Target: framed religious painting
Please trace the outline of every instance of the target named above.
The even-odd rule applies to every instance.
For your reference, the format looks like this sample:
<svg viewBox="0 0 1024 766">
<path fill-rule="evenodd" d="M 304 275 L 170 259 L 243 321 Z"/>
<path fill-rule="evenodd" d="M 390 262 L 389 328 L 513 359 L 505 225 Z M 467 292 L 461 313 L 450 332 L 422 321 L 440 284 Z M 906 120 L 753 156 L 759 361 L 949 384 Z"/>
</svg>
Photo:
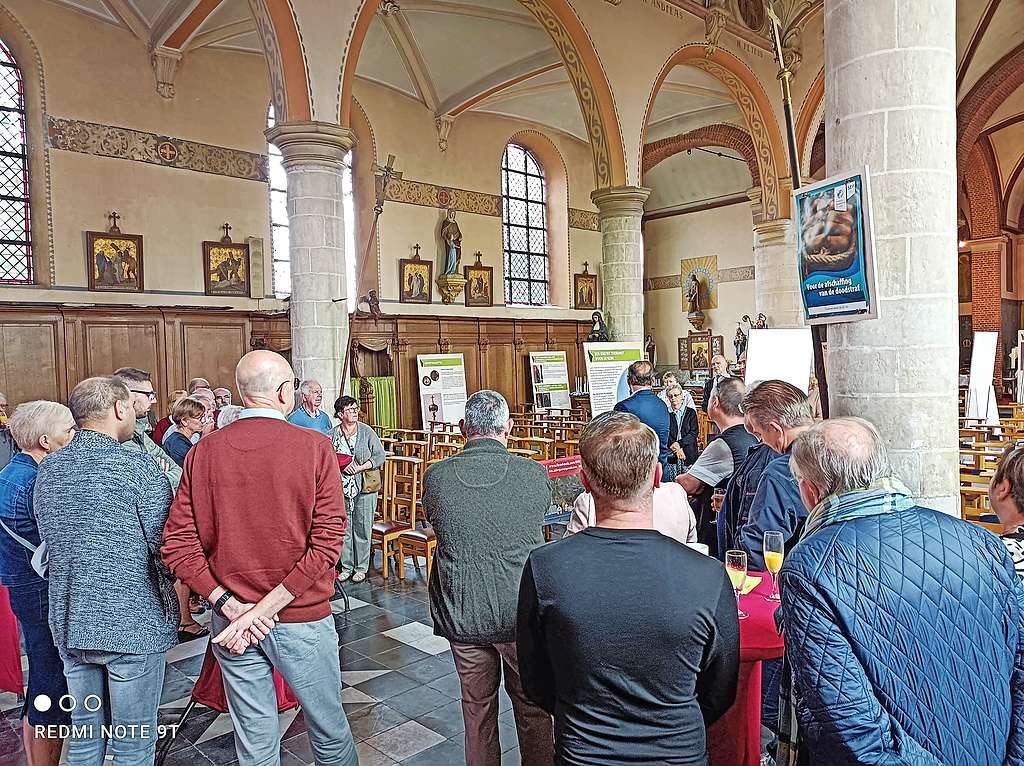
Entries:
<svg viewBox="0 0 1024 766">
<path fill-rule="evenodd" d="M 687 368 L 692 372 L 710 369 L 710 361 L 713 355 L 712 347 L 713 339 L 709 331 L 699 333 L 690 333 L 685 340 L 687 344 Z"/>
<path fill-rule="evenodd" d="M 588 270 L 589 266 L 588 262 L 584 262 L 584 269 L 582 273 L 574 274 L 573 288 L 574 302 L 575 309 L 594 310 L 597 308 L 597 297 L 598 291 L 597 278 L 597 274 L 590 274 Z"/>
<path fill-rule="evenodd" d="M 231 226 L 224 224 L 225 234 L 219 241 L 203 241 L 204 281 L 206 295 L 224 297 L 250 297 L 250 253 L 248 244 L 232 242 L 228 232 Z"/>
<path fill-rule="evenodd" d="M 711 336 L 711 356 L 724 355 L 724 336 Z"/>
<path fill-rule="evenodd" d="M 678 349 L 677 362 L 680 369 L 685 371 L 689 370 L 689 347 L 688 338 L 682 337 L 678 339 Z"/>
<path fill-rule="evenodd" d="M 417 243 L 414 247 L 414 257 L 399 260 L 399 298 L 401 303 L 430 304 L 431 300 L 433 265 L 431 261 L 421 259 L 419 253 L 420 247 Z"/>
<path fill-rule="evenodd" d="M 476 253 L 476 264 L 464 267 L 464 276 L 466 283 L 464 294 L 465 303 L 466 307 L 489 307 L 493 305 L 493 267 L 481 265 L 481 253 Z"/>
<path fill-rule="evenodd" d="M 116 226 L 116 213 L 111 215 L 113 222 L 108 232 L 86 232 L 88 290 L 94 291 L 131 292 L 140 292 L 144 291 L 143 270 L 143 237 L 139 235 L 123 234 Z"/>
</svg>

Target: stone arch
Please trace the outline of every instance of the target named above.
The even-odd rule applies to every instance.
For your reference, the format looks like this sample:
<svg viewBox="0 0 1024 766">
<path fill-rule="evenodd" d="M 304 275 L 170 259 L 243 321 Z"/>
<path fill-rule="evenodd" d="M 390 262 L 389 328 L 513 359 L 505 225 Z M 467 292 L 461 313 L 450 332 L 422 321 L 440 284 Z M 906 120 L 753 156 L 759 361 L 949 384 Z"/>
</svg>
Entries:
<svg viewBox="0 0 1024 766">
<path fill-rule="evenodd" d="M 709 74 L 728 88 L 741 112 L 755 150 L 762 191 L 762 203 L 765 219 L 786 218 L 789 213 L 789 198 L 781 194 L 779 168 L 786 168 L 786 156 L 781 134 L 769 100 L 757 77 L 746 65 L 733 55 L 719 48 L 708 56 L 704 43 L 691 43 L 680 48 L 669 57 L 655 81 L 647 106 L 644 122 L 645 130 L 654 101 L 670 70 L 679 65 L 692 66 Z"/>
<path fill-rule="evenodd" d="M 989 120 L 999 106 L 1019 87 L 1024 84 L 1024 42 L 1003 57 L 984 74 L 960 102 L 957 109 L 957 163 L 959 175 L 963 176 L 970 154 Z"/>
<path fill-rule="evenodd" d="M 568 0 L 519 0 L 549 35 L 562 59 L 577 96 L 589 137 L 594 160 L 595 182 L 598 188 L 622 186 L 626 183 L 625 161 L 622 137 L 611 89 L 593 43 Z M 351 31 L 342 70 L 339 121 L 342 126 L 348 126 L 351 119 L 352 90 L 358 58 L 370 24 L 382 0 L 365 0 L 356 18 Z"/>
<path fill-rule="evenodd" d="M 250 9 L 262 42 L 269 69 L 272 99 L 278 123 L 309 121 L 312 117 L 312 102 L 309 85 L 309 79 L 298 26 L 289 0 L 249 0 Z"/>
<path fill-rule="evenodd" d="M 26 29 L 10 10 L 0 4 L 0 36 L 8 46 L 21 70 L 26 92 L 26 124 L 28 155 L 30 212 L 32 217 L 31 240 L 35 284 L 51 287 L 56 281 L 52 229 L 52 215 L 49 150 L 46 132 L 47 126 L 46 84 L 42 59 L 36 45 Z"/>
<path fill-rule="evenodd" d="M 571 305 L 569 279 L 570 267 L 568 203 L 569 198 L 568 173 L 564 158 L 549 137 L 536 129 L 524 129 L 511 134 L 505 143 L 517 143 L 532 153 L 544 171 L 547 195 L 549 278 L 549 293 L 553 304 L 567 307 Z M 500 156 L 494 166 L 497 171 L 501 166 Z"/>
<path fill-rule="evenodd" d="M 824 97 L 824 69 L 822 68 L 811 85 L 803 101 L 795 126 L 796 144 L 800 159 L 800 173 L 805 176 L 810 176 L 814 167 L 812 156 L 817 135 L 820 127 L 823 123 L 825 106 Z"/>
<path fill-rule="evenodd" d="M 1019 229 L 1022 223 L 1020 212 L 1024 207 L 1024 155 L 1023 153 L 1008 176 L 1008 182 L 1002 202 L 1003 223 L 1008 227 L 1012 225 Z M 1017 210 L 1017 219 L 1010 224 L 1010 210 Z"/>
<path fill-rule="evenodd" d="M 719 123 L 698 128 L 689 132 L 645 144 L 643 149 L 642 170 L 645 173 L 666 159 L 683 151 L 708 146 L 722 147 L 736 151 L 746 160 L 751 176 L 753 186 L 760 186 L 760 172 L 754 147 L 750 134 L 738 127 L 723 123 Z"/>
</svg>

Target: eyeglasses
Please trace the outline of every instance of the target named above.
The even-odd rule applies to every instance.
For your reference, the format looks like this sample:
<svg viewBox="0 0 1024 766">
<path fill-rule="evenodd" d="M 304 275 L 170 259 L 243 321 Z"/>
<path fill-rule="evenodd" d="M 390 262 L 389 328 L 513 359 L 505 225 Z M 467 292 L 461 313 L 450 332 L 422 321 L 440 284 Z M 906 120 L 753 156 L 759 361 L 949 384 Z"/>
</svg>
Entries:
<svg viewBox="0 0 1024 766">
<path fill-rule="evenodd" d="M 150 391 L 145 391 L 141 390 L 129 389 L 129 392 L 146 396 L 152 401 L 157 401 L 157 393 Z"/>
<path fill-rule="evenodd" d="M 293 390 L 298 390 L 302 381 L 297 377 L 290 380 L 292 381 L 287 380 L 283 381 L 276 389 L 277 393 L 281 393 L 283 388 L 290 383 L 293 385 Z"/>
</svg>

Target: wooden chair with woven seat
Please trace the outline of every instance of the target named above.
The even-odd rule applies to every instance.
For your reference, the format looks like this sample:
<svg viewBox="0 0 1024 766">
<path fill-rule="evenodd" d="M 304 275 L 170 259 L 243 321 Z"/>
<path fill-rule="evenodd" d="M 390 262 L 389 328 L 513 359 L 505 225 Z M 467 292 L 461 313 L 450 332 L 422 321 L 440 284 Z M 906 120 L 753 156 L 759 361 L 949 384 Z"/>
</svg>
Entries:
<svg viewBox="0 0 1024 766">
<path fill-rule="evenodd" d="M 401 533 L 398 538 L 399 555 L 398 570 L 399 578 L 405 580 L 405 556 L 411 556 L 415 568 L 419 572 L 418 556 L 423 556 L 426 564 L 426 576 L 428 583 L 432 569 L 434 552 L 437 545 L 437 539 L 434 530 L 430 525 L 422 528 L 414 529 Z"/>
<path fill-rule="evenodd" d="M 374 550 L 378 548 L 382 551 L 382 573 L 384 578 L 388 578 L 390 557 L 400 555 L 397 545 L 397 540 L 401 533 L 412 529 L 414 524 L 415 511 L 419 496 L 420 475 L 422 461 L 418 458 L 399 456 L 392 456 L 385 461 L 385 472 L 382 490 L 388 499 L 382 509 L 382 518 L 373 524 L 371 534 L 371 557 Z"/>
</svg>

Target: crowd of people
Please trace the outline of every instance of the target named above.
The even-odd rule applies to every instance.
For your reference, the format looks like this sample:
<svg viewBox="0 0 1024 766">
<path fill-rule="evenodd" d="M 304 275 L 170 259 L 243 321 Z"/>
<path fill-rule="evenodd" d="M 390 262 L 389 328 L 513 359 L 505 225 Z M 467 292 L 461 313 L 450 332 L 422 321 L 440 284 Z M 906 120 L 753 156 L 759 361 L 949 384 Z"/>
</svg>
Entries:
<svg viewBox="0 0 1024 766">
<path fill-rule="evenodd" d="M 718 361 L 702 403 L 716 431 L 702 452 L 696 449 L 696 404 L 675 379 L 655 394 L 653 366 L 639 361 L 628 370 L 629 397 L 588 423 L 579 442 L 582 487 L 564 538 L 545 545 L 542 525 L 553 500 L 545 467 L 507 450 L 514 423 L 502 395 L 479 390 L 466 401 L 463 451 L 426 469 L 421 504 L 437 543 L 428 589 L 434 633 L 449 640 L 461 687 L 467 765 L 499 765 L 498 691 L 502 681 L 512 703 L 523 764 L 705 764 L 708 759 L 706 729 L 733 705 L 739 684 L 740 620 L 734 588 L 720 559 L 739 550 L 753 571 L 765 571 L 765 535 L 782 536 L 784 555 L 776 620 L 785 637 L 785 660 L 764 664 L 765 764 L 1024 764 L 1024 446 L 1008 449 L 991 484 L 990 499 L 1004 536 L 917 505 L 893 469 L 877 427 L 857 417 L 817 421 L 808 395 L 782 380 L 747 386 Z M 66 754 L 68 764 L 152 763 L 167 650 L 207 632 L 191 614 L 210 608 L 213 651 L 222 672 L 241 765 L 278 763 L 280 740 L 273 672 L 279 671 L 300 702 L 317 764 L 357 764 L 358 756 L 342 705 L 338 637 L 329 604 L 338 580 L 365 581 L 385 451 L 351 396 L 336 399 L 332 426 L 319 381 L 297 379 L 284 357 L 256 350 L 239 361 L 234 382 L 242 406 L 233 405 L 231 391 L 197 377 L 175 396 L 167 419 L 152 415 L 157 396 L 149 373 L 129 367 L 79 382 L 65 404 L 43 401 L 21 403 L 10 417 L 0 396 L 0 574 L 25 637 L 29 684 L 22 721 L 30 766 L 56 766 L 66 743 L 39 726 L 74 723 Z M 42 710 L 31 701 L 67 695 L 103 703 Z M 716 515 L 714 493 L 725 495 Z"/>
</svg>

